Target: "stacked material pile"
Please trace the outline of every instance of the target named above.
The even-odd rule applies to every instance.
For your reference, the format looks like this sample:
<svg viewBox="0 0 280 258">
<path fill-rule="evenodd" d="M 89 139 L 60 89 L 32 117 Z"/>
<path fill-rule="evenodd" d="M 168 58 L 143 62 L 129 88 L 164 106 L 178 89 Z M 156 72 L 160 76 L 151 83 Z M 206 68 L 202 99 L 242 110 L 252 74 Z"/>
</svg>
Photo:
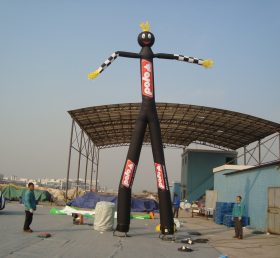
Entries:
<svg viewBox="0 0 280 258">
<path fill-rule="evenodd" d="M 232 211 L 234 203 L 228 202 L 217 202 L 216 204 L 216 208 L 214 218 L 215 223 L 220 224 L 222 224 L 228 227 L 234 227 L 234 223 L 232 215 Z M 250 224 L 250 220 L 249 217 L 245 216 L 243 216 L 242 219 L 242 226 L 244 227 L 249 225 Z"/>
<path fill-rule="evenodd" d="M 1 210 L 5 208 L 5 199 L 3 195 L 2 194 L 1 189 L 0 191 L 0 210 Z"/>
<path fill-rule="evenodd" d="M 80 189 L 80 188 L 77 189 L 75 188 L 68 190 L 67 196 L 69 200 L 70 199 L 71 200 L 77 197 L 82 196 L 85 194 L 85 191 Z"/>
<path fill-rule="evenodd" d="M 223 222 L 224 225 L 228 227 L 234 227 L 234 221 L 232 215 L 228 214 L 229 215 L 224 215 Z M 244 227 L 250 225 L 250 221 L 249 217 L 245 216 L 243 216 L 242 219 L 242 226 Z"/>
<path fill-rule="evenodd" d="M 107 195 L 100 194 L 92 192 L 88 192 L 82 196 L 78 197 L 67 203 L 67 205 L 82 208 L 90 209 L 94 209 L 97 203 L 101 201 L 111 202 L 115 204 L 117 203 L 117 196 Z M 132 198 L 131 201 L 131 211 L 136 212 L 148 212 L 158 210 L 159 207 L 157 202 L 155 200 L 149 199 Z"/>
<path fill-rule="evenodd" d="M 223 224 L 224 216 L 227 215 L 231 215 L 234 203 L 232 202 L 216 202 L 216 208 L 214 218 L 215 223 L 218 224 Z"/>
<path fill-rule="evenodd" d="M 224 214 L 223 221 L 223 225 L 227 226 L 228 227 L 234 227 L 234 222 L 231 214 L 226 214 L 225 216 Z"/>
<path fill-rule="evenodd" d="M 54 201 L 57 204 L 63 203 L 61 204 L 65 205 L 65 192 L 61 190 L 57 189 L 48 188 L 47 190 L 49 191 L 52 196 L 53 203 Z"/>
<path fill-rule="evenodd" d="M 5 185 L 2 189 L 2 193 L 4 197 L 8 200 L 13 201 L 21 201 L 27 188 L 25 187 L 18 186 L 11 184 L 7 185 Z M 34 192 L 36 201 L 39 202 L 51 201 L 51 195 L 48 191 L 44 190 L 35 189 Z"/>
</svg>

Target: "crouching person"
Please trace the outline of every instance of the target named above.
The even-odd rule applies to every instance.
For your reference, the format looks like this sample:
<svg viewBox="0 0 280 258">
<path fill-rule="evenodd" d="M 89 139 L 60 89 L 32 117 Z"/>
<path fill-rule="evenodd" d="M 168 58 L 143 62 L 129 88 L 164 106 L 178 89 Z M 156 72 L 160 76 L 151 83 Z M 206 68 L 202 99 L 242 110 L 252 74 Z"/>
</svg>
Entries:
<svg viewBox="0 0 280 258">
<path fill-rule="evenodd" d="M 29 183 L 28 185 L 28 189 L 25 193 L 24 195 L 24 199 L 25 215 L 25 219 L 24 226 L 23 228 L 24 232 L 32 233 L 33 232 L 30 228 L 33 218 L 33 213 L 36 209 L 36 202 L 34 192 L 34 185 L 33 183 Z"/>
</svg>

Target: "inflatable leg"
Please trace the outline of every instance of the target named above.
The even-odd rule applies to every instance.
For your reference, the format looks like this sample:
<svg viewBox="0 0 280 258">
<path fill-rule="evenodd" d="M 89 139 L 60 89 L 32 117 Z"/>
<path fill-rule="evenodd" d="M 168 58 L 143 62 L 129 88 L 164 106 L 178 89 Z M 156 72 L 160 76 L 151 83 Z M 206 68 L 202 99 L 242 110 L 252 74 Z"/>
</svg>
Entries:
<svg viewBox="0 0 280 258">
<path fill-rule="evenodd" d="M 157 181 L 159 202 L 160 218 L 161 229 L 161 233 L 165 235 L 174 234 L 174 225 L 171 199 L 167 174 L 165 166 L 165 162 L 162 141 L 160 127 L 156 109 L 153 110 L 155 111 L 151 113 L 149 117 L 149 126 L 151 138 L 152 148 L 155 165 L 155 169 Z"/>
<path fill-rule="evenodd" d="M 131 199 L 131 189 L 133 182 L 140 154 L 144 136 L 147 125 L 147 120 L 145 116 L 144 111 L 141 109 L 138 119 L 137 119 L 131 142 L 129 148 L 125 164 L 122 174 L 119 186 L 118 196 L 117 213 L 117 224 L 116 231 L 123 232 L 129 232 L 130 219 Z"/>
</svg>

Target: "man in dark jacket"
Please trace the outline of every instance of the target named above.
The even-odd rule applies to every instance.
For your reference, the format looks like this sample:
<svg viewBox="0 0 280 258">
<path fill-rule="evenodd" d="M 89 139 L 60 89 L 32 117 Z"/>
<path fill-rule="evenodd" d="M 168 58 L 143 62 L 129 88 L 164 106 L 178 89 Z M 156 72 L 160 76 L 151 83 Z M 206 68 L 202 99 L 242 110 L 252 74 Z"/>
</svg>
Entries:
<svg viewBox="0 0 280 258">
<path fill-rule="evenodd" d="M 30 228 L 33 218 L 33 213 L 36 209 L 36 202 L 34 192 L 34 185 L 33 183 L 29 183 L 28 186 L 29 189 L 25 192 L 24 197 L 24 198 L 25 216 L 24 229 L 23 227 L 24 232 L 32 233 L 33 232 Z"/>
</svg>

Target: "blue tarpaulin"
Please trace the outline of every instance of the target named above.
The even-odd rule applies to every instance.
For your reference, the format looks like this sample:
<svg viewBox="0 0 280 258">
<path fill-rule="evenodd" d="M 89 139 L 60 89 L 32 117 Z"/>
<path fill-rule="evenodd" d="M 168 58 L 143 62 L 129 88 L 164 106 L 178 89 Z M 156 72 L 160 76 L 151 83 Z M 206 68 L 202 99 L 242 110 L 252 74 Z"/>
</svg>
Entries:
<svg viewBox="0 0 280 258">
<path fill-rule="evenodd" d="M 81 208 L 94 209 L 96 205 L 96 203 L 100 201 L 104 201 L 111 202 L 117 204 L 117 196 L 107 195 L 103 195 L 97 194 L 93 192 L 90 192 L 80 197 L 78 197 L 67 203 L 68 206 L 80 207 Z M 132 198 L 131 205 L 131 211 L 134 212 L 147 212 L 157 210 L 159 209 L 158 204 L 155 200 L 149 199 L 144 199 Z"/>
</svg>

